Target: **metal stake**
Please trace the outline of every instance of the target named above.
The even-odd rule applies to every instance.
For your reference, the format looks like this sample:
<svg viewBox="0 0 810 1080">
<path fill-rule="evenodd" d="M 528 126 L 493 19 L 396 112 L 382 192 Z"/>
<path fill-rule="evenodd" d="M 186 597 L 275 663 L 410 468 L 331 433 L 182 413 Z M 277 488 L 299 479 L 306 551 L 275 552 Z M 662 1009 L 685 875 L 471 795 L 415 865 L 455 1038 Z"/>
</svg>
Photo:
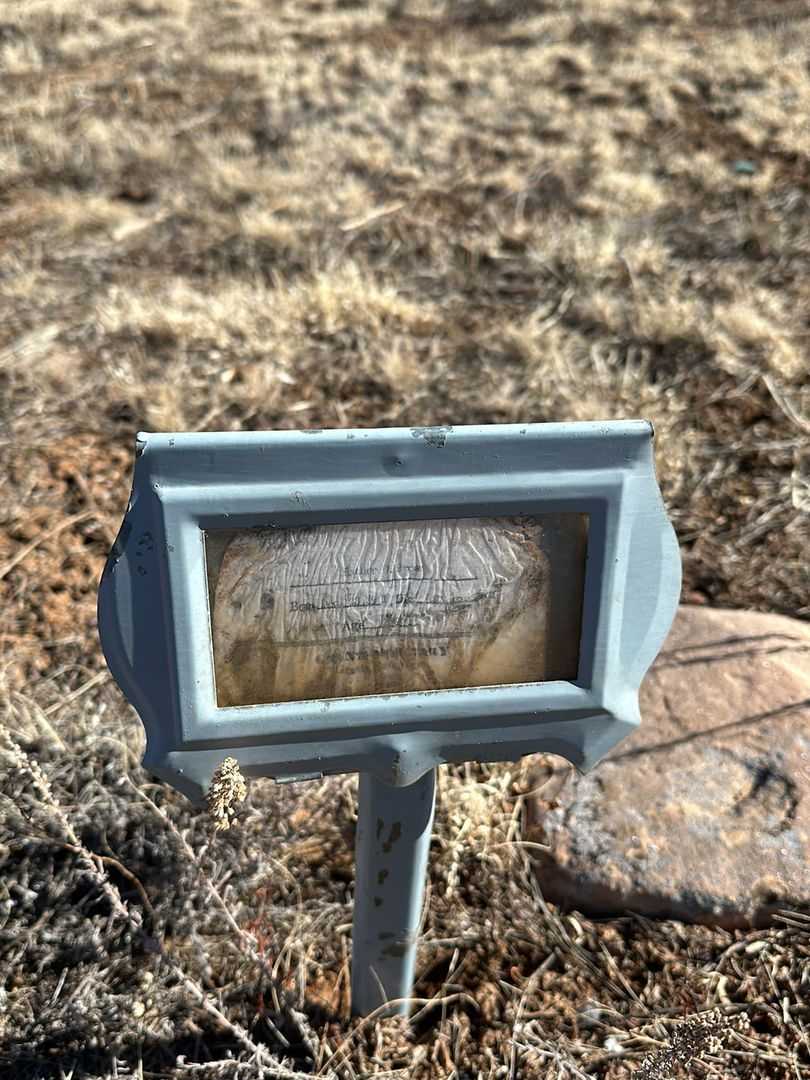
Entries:
<svg viewBox="0 0 810 1080">
<path fill-rule="evenodd" d="M 421 914 L 435 800 L 435 770 L 430 770 L 417 781 L 405 787 L 393 787 L 366 773 L 360 773 L 358 819 L 356 837 L 356 877 L 353 926 L 352 983 L 352 1012 L 365 1016 L 387 1002 L 411 997 L 416 954 L 416 940 Z M 408 1000 L 402 1000 L 383 1015 L 408 1015 Z"/>
</svg>

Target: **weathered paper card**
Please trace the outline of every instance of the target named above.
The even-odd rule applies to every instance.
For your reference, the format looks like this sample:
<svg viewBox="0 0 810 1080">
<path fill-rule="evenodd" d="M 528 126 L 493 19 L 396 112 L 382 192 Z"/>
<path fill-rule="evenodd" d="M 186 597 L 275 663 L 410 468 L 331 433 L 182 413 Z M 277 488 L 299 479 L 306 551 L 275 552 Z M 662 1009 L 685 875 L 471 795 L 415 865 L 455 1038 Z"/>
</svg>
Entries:
<svg viewBox="0 0 810 1080">
<path fill-rule="evenodd" d="M 550 514 L 537 517 L 482 518 L 311 526 L 306 528 L 225 530 L 205 534 L 217 703 L 218 707 L 577 678 L 587 539 L 587 514 Z"/>
</svg>

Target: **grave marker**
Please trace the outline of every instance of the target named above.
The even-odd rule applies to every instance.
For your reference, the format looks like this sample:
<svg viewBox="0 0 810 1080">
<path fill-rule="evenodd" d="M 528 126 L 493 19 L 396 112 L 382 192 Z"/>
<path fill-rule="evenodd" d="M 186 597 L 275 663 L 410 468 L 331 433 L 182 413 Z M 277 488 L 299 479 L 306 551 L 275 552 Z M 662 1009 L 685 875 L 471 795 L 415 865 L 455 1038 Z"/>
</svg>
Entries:
<svg viewBox="0 0 810 1080">
<path fill-rule="evenodd" d="M 132 497 L 99 588 L 99 626 L 104 652 L 114 677 L 143 720 L 147 733 L 146 767 L 194 799 L 202 798 L 214 771 L 226 756 L 235 757 L 246 775 L 270 776 L 281 782 L 351 771 L 360 772 L 352 990 L 354 1011 L 364 1013 L 393 1000 L 391 1011 L 407 1012 L 434 803 L 435 767 L 443 762 L 511 760 L 536 751 L 556 752 L 586 770 L 638 723 L 638 685 L 667 633 L 677 605 L 680 581 L 679 551 L 654 478 L 651 426 L 642 420 L 624 422 L 310 432 L 147 434 L 138 437 Z"/>
</svg>

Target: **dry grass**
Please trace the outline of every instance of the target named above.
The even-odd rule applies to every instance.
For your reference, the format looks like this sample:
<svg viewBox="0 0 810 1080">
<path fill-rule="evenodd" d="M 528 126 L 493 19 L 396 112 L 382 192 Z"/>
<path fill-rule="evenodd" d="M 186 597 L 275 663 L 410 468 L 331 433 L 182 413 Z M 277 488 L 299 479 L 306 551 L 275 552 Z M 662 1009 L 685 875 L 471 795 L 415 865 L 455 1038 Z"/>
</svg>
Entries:
<svg viewBox="0 0 810 1080">
<path fill-rule="evenodd" d="M 0 673 L 8 739 L 2 744 L 2 1067 L 16 1077 L 281 1075 L 515 1077 L 621 1076 L 673 1036 L 673 1057 L 645 1066 L 649 1077 L 668 1075 L 695 1042 L 682 1018 L 707 1013 L 693 1075 L 769 1077 L 807 1075 L 808 924 L 797 918 L 749 936 L 631 919 L 598 924 L 549 909 L 538 894 L 522 838 L 520 804 L 531 766 L 444 774 L 418 994 L 427 1000 L 411 1033 L 392 1021 L 352 1028 L 345 1013 L 351 879 L 352 781 L 281 791 L 255 784 L 237 829 L 216 836 L 177 795 L 149 782 L 137 766 L 139 727 L 104 678 L 94 630 L 94 586 L 126 502 L 134 431 L 484 422 L 646 416 L 656 424 L 659 476 L 683 549 L 688 598 L 810 616 L 808 517 L 810 510 L 810 80 L 805 47 L 810 10 L 790 0 L 524 0 L 284 3 L 267 0 L 24 0 L 0 21 L 0 448 L 6 497 L 0 512 Z M 714 1045 L 713 1009 L 748 1020 Z"/>
<path fill-rule="evenodd" d="M 679 1061 L 691 1076 L 802 1077 L 809 1072 L 806 1034 L 810 969 L 810 919 L 786 913 L 771 929 L 742 933 L 629 917 L 600 922 L 553 909 L 541 898 L 522 824 L 522 803 L 542 777 L 538 764 L 443 770 L 413 1025 L 394 1020 L 351 1021 L 348 1013 L 354 778 L 282 788 L 254 782 L 236 826 L 219 833 L 180 796 L 146 779 L 138 766 L 140 729 L 110 686 L 102 687 L 66 732 L 57 730 L 30 697 L 6 694 L 6 734 L 2 735 L 4 847 L 3 924 L 0 935 L 6 961 L 0 1039 L 0 1060 L 9 1074 L 24 1078 L 209 1076 L 460 1077 L 626 1078 L 637 1067 L 640 1080 L 668 1080 Z"/>
</svg>

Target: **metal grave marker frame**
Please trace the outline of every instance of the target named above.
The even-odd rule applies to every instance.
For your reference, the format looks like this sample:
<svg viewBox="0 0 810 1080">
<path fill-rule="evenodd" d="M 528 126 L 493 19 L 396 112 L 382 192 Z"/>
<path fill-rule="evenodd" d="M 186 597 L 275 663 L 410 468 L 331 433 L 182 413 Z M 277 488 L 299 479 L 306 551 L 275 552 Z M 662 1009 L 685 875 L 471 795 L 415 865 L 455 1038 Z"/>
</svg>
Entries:
<svg viewBox="0 0 810 1080">
<path fill-rule="evenodd" d="M 537 751 L 556 753 L 586 771 L 639 723 L 638 688 L 672 624 L 680 589 L 679 549 L 656 483 L 649 422 L 630 421 L 366 430 L 138 435 L 131 500 L 99 585 L 98 618 L 103 651 L 114 678 L 143 721 L 147 736 L 144 767 L 198 801 L 225 756 L 234 756 L 245 774 L 289 781 L 360 772 L 352 982 L 353 1008 L 362 1014 L 391 1001 L 390 1011 L 407 1012 L 433 813 L 436 765 L 450 762 L 512 760 Z M 343 570 L 335 579 L 308 581 L 334 550 Z M 219 704 L 229 677 L 228 697 L 287 694 L 288 700 Z M 495 683 L 500 670 L 514 678 L 516 648 L 532 681 Z M 577 519 L 587 523 L 581 575 L 570 545 L 583 543 Z M 363 577 L 365 549 L 389 569 Z M 262 669 L 262 641 L 274 648 L 273 671 Z M 347 627 L 359 634 L 363 648 L 347 652 Z M 511 635 L 492 651 L 505 612 Z M 364 681 L 396 688 L 394 692 L 362 693 Z M 533 666 L 532 632 L 546 653 Z M 481 566 L 498 563 L 480 589 Z M 440 639 L 441 649 L 423 647 L 422 639 Z M 250 573 L 264 584 L 244 590 Z M 423 572 L 431 560 L 443 573 Z M 294 589 L 309 600 L 291 601 Z M 553 571 L 565 565 L 561 584 Z M 368 650 L 369 636 L 383 643 Z M 474 683 L 453 685 L 463 675 Z"/>
</svg>

